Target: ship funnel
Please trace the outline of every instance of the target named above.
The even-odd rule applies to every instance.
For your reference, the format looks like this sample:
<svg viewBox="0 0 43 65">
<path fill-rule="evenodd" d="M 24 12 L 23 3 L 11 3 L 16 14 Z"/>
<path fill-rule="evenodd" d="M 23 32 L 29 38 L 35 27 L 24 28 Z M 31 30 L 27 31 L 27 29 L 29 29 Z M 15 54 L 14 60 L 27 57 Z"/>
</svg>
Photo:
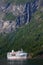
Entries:
<svg viewBox="0 0 43 65">
<path fill-rule="evenodd" d="M 15 50 L 12 50 L 12 54 L 14 51 Z"/>
</svg>

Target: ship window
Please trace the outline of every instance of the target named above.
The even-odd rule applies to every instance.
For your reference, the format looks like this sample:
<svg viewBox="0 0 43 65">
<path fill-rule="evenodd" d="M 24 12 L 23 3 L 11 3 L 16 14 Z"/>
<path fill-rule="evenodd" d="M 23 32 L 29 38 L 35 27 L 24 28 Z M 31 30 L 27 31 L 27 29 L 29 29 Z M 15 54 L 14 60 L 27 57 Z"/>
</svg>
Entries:
<svg viewBox="0 0 43 65">
<path fill-rule="evenodd" d="M 15 54 L 12 54 L 12 56 L 15 56 Z"/>
<path fill-rule="evenodd" d="M 21 55 L 21 57 L 25 56 L 26 55 Z"/>
</svg>

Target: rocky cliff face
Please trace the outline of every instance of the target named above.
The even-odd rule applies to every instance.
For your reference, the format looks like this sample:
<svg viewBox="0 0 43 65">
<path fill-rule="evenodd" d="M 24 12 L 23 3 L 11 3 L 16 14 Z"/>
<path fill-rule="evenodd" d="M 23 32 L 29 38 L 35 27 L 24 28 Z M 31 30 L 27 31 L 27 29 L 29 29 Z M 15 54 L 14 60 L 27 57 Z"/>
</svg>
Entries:
<svg viewBox="0 0 43 65">
<path fill-rule="evenodd" d="M 34 0 L 33 2 L 28 2 L 24 4 L 19 4 L 18 6 L 17 4 L 14 3 L 13 4 L 9 2 L 9 3 L 6 4 L 5 3 L 2 5 L 1 3 L 3 3 L 3 1 L 2 0 L 0 2 L 2 2 L 0 3 L 1 6 L 0 6 L 0 13 L 1 15 L 0 15 L 0 22 L 1 24 L 0 24 L 0 33 L 3 33 L 4 32 L 4 33 L 8 33 L 11 32 L 17 28 L 22 26 L 22 25 L 29 23 L 31 19 L 31 17 L 34 12 L 37 11 L 38 8 L 39 7 L 39 4 L 38 4 L 39 3 L 39 0 Z M 9 13 L 12 13 L 12 14 L 9 14 Z M 4 19 L 4 17 L 6 18 Z M 14 19 L 14 17 L 16 18 Z M 41 1 L 42 4 L 42 1 Z M 2 14 L 1 13 L 2 13 Z M 9 14 L 9 15 L 8 14 Z M 6 15 L 6 16 L 5 16 Z"/>
</svg>

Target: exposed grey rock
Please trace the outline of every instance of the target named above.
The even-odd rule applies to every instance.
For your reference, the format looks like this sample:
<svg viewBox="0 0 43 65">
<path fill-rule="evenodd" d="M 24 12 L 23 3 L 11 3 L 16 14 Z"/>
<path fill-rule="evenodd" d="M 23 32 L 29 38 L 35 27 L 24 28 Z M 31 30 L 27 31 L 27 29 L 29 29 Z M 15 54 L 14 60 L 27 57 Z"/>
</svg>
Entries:
<svg viewBox="0 0 43 65">
<path fill-rule="evenodd" d="M 0 33 L 8 33 L 14 31 L 16 28 L 21 27 L 23 25 L 26 24 L 30 22 L 31 16 L 34 12 L 36 10 L 33 8 L 37 6 L 37 9 L 39 8 L 39 1 L 38 0 L 37 1 L 35 0 L 36 1 L 35 4 L 33 4 L 32 2 L 31 3 L 28 2 L 28 3 L 25 4 L 23 5 L 22 4 L 16 5 L 16 4 L 8 3 L 8 4 L 5 4 L 3 0 L 0 0 L 0 2 L 2 2 L 0 3 Z M 12 21 L 10 20 L 11 21 L 7 20 L 7 21 L 4 21 L 3 18 L 6 13 L 11 12 L 14 14 L 14 16 L 16 16 L 16 20 L 15 21 Z M 42 4 L 43 0 L 42 1 L 40 0 L 41 1 L 40 6 Z M 43 8 L 40 10 L 43 11 Z M 2 5 L 1 3 L 3 3 Z M 8 6 L 8 5 L 10 5 Z M 35 5 L 35 6 L 34 5 Z M 37 5 L 38 5 L 38 6 Z M 34 6 L 34 7 L 33 6 Z M 34 10 L 34 11 L 33 11 Z"/>
</svg>

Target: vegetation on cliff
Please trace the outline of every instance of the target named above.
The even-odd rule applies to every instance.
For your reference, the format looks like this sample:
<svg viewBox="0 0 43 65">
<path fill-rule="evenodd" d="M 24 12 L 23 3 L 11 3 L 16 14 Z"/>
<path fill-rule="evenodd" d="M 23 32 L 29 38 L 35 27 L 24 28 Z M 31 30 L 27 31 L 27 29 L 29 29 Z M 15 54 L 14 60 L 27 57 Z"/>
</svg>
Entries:
<svg viewBox="0 0 43 65">
<path fill-rule="evenodd" d="M 16 15 L 15 17 L 11 12 L 6 14 L 5 15 L 3 18 L 3 20 L 11 20 L 11 21 L 16 19 Z"/>
<path fill-rule="evenodd" d="M 27 2 L 33 2 L 35 0 L 5 0 L 6 3 L 11 2 L 17 4 L 25 4 Z"/>
<path fill-rule="evenodd" d="M 43 13 L 39 11 L 37 11 L 32 17 L 31 21 L 27 24 L 26 24 L 15 31 L 11 33 L 6 35 L 7 36 L 1 36 L 0 34 L 0 56 L 5 56 L 7 52 L 12 50 L 13 48 L 16 52 L 16 50 L 21 50 L 19 49 L 23 48 L 23 50 L 29 53 L 33 56 L 36 56 L 38 53 L 43 52 Z"/>
</svg>

